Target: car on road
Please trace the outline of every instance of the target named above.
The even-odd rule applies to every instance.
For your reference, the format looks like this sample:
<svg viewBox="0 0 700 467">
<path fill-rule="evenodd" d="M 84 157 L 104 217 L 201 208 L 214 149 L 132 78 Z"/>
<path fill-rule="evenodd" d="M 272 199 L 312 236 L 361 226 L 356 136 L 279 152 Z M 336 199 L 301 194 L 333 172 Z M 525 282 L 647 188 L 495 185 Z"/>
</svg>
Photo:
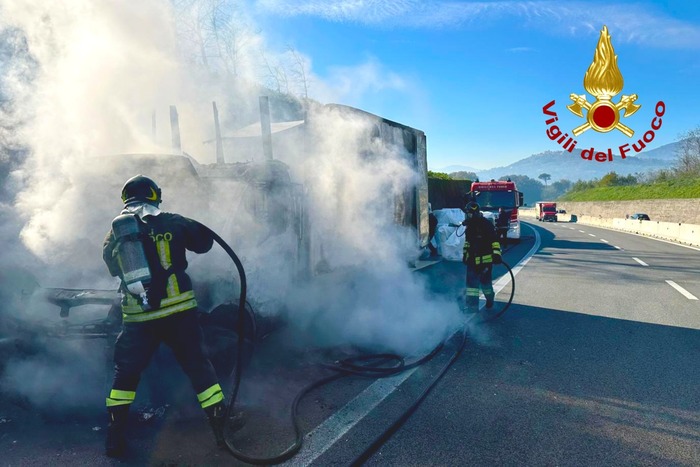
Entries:
<svg viewBox="0 0 700 467">
<path fill-rule="evenodd" d="M 650 220 L 649 216 L 647 214 L 641 213 L 636 213 L 631 216 L 630 215 L 630 219 L 637 220 L 641 220 L 639 221 L 646 220 Z"/>
</svg>

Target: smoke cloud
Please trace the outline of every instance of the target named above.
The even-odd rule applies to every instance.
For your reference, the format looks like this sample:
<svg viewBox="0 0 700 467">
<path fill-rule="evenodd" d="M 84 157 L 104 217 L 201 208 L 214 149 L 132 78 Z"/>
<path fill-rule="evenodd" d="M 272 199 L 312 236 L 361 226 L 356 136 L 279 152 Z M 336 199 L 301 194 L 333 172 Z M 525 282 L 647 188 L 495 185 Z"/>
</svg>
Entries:
<svg viewBox="0 0 700 467">
<path fill-rule="evenodd" d="M 26 270 L 23 285 L 0 282 L 0 295 L 18 297 L 40 284 L 44 287 L 115 289 L 117 285 L 101 261 L 101 244 L 112 220 L 121 210 L 119 191 L 125 179 L 138 173 L 153 177 L 163 190 L 163 209 L 200 220 L 226 239 L 243 260 L 248 277 L 249 297 L 259 314 L 281 314 L 313 340 L 308 345 L 352 345 L 416 355 L 432 347 L 458 326 L 458 305 L 428 296 L 422 277 L 409 271 L 407 263 L 418 255 L 415 232 L 394 223 L 392 202 L 415 183 L 417 175 L 398 146 L 367 139 L 373 122 L 360 116 L 349 117 L 336 109 L 293 97 L 309 90 L 301 74 L 279 69 L 277 64 L 291 61 L 302 69 L 305 80 L 314 80 L 309 59 L 297 52 L 267 50 L 265 40 L 245 8 L 235 3 L 155 0 L 140 4 L 118 1 L 0 0 L 0 181 L 0 239 L 5 247 L 0 266 L 3 278 Z M 215 159 L 212 101 L 217 101 L 224 136 L 259 121 L 258 95 L 274 93 L 273 121 L 306 114 L 309 130 L 306 141 L 275 148 L 274 158 L 287 165 L 295 190 L 284 188 L 266 201 L 267 211 L 261 218 L 249 186 L 212 168 Z M 190 272 L 196 283 L 211 283 L 209 300 L 212 305 L 238 296 L 228 283 L 234 269 L 219 249 L 206 255 L 190 255 Z M 32 359 L 14 365 L 11 373 L 18 382 L 37 367 L 64 382 L 70 371 Z M 36 319 L 52 310 L 12 299 L 0 302 L 0 316 L 22 313 Z M 297 232 L 305 227 L 311 239 L 311 279 L 303 279 Z M 169 106 L 177 105 L 184 158 L 172 146 Z M 299 225 L 289 211 L 303 199 L 310 225 Z M 239 150 L 227 151 L 227 162 L 249 162 L 252 156 Z M 318 86 L 326 98 L 333 93 L 328 82 Z M 102 365 L 84 365 L 89 355 L 82 353 L 83 372 Z M 192 170 L 210 176 L 204 184 Z M 373 158 L 362 157 L 369 144 Z M 346 85 L 336 95 L 348 96 Z M 114 156 L 139 153 L 148 157 Z M 94 319 L 100 311 L 83 313 Z M 244 167 L 230 164 L 229 172 Z"/>
</svg>

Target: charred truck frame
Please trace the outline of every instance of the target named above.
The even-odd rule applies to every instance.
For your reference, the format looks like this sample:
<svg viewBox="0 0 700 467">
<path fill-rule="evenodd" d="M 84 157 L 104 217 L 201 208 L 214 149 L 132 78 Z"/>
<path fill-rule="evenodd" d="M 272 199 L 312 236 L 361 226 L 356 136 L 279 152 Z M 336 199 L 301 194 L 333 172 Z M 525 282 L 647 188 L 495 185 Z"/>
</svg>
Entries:
<svg viewBox="0 0 700 467">
<path fill-rule="evenodd" d="M 260 97 L 260 122 L 241 128 L 229 137 L 222 136 L 215 102 L 213 106 L 216 139 L 204 143 L 214 143 L 216 147 L 216 164 L 201 164 L 181 150 L 177 110 L 171 106 L 170 119 L 174 154 L 124 154 L 110 157 L 115 167 L 111 190 L 118 194 L 120 186 L 115 185 L 139 172 L 156 178 L 176 168 L 181 177 L 180 184 L 195 198 L 201 197 L 204 209 L 211 200 L 206 199 L 207 188 L 218 184 L 234 182 L 242 189 L 239 193 L 246 211 L 265 225 L 267 230 L 260 241 L 278 235 L 290 235 L 295 245 L 295 274 L 300 278 L 309 278 L 328 271 L 324 266 L 324 238 L 315 227 L 307 202 L 307 188 L 302 181 L 294 181 L 289 165 L 273 156 L 282 153 L 287 144 L 302 144 L 306 149 L 314 140 L 315 132 L 331 131 L 323 121 L 303 120 L 271 123 L 267 97 Z M 330 104 L 322 107 L 350 124 L 353 119 L 363 119 L 368 125 L 359 147 L 361 158 L 380 158 L 383 154 L 373 153 L 377 141 L 396 150 L 417 175 L 415 183 L 389 201 L 393 210 L 393 219 L 396 224 L 414 229 L 417 251 L 427 247 L 429 236 L 426 138 L 424 132 L 348 106 Z M 121 320 L 118 293 L 114 290 L 43 288 L 44 298 L 57 307 L 61 318 L 57 326 L 39 326 L 45 336 L 64 338 L 112 338 L 118 333 Z M 108 317 L 96 321 L 75 323 L 69 320 L 71 309 L 86 305 L 109 307 Z M 204 311 L 217 310 L 231 314 L 232 304 L 201 300 L 197 299 Z M 255 315 L 249 310 L 250 328 L 254 337 L 259 338 L 269 331 L 268 323 L 255 323 Z M 225 148 L 229 145 L 239 151 L 248 151 L 243 158 L 249 162 L 225 162 Z M 225 327 L 234 332 L 236 323 L 227 321 Z M 223 365 L 230 370 L 230 359 Z M 7 344 L 6 338 L 0 336 L 0 342 Z M 105 180 L 94 182 L 104 185 Z"/>
</svg>

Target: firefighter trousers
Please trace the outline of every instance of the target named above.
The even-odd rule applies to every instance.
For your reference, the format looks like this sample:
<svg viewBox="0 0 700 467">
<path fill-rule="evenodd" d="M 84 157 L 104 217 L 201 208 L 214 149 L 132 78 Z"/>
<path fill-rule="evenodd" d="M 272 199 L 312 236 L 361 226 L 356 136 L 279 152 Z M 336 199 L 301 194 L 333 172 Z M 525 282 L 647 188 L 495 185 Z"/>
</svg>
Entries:
<svg viewBox="0 0 700 467">
<path fill-rule="evenodd" d="M 115 344 L 114 357 L 114 375 L 113 388 L 107 400 L 108 407 L 130 404 L 135 399 L 135 393 L 142 373 L 146 368 L 161 343 L 165 343 L 173 352 L 176 359 L 190 380 L 201 405 L 205 408 L 223 400 L 223 396 L 214 368 L 205 354 L 203 344 L 203 335 L 195 308 L 161 318 L 143 322 L 125 322 Z"/>
<path fill-rule="evenodd" d="M 487 299 L 493 300 L 494 296 L 494 292 L 492 284 L 492 263 L 478 265 L 468 264 L 466 270 L 466 299 L 467 311 L 473 313 L 478 311 L 479 291 L 481 290 Z"/>
</svg>

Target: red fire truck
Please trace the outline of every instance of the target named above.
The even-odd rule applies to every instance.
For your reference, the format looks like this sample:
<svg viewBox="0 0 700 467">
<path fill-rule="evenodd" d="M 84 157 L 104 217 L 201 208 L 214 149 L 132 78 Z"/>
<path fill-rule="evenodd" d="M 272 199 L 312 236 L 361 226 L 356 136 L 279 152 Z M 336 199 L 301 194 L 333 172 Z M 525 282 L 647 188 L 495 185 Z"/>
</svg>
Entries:
<svg viewBox="0 0 700 467">
<path fill-rule="evenodd" d="M 508 179 L 505 181 L 473 182 L 471 186 L 471 191 L 482 210 L 487 217 L 495 218 L 498 214 L 500 208 L 510 214 L 510 222 L 507 234 L 507 238 L 516 240 L 520 240 L 520 225 L 518 213 L 518 209 L 523 203 L 523 194 L 517 190 L 516 183 Z"/>
</svg>

